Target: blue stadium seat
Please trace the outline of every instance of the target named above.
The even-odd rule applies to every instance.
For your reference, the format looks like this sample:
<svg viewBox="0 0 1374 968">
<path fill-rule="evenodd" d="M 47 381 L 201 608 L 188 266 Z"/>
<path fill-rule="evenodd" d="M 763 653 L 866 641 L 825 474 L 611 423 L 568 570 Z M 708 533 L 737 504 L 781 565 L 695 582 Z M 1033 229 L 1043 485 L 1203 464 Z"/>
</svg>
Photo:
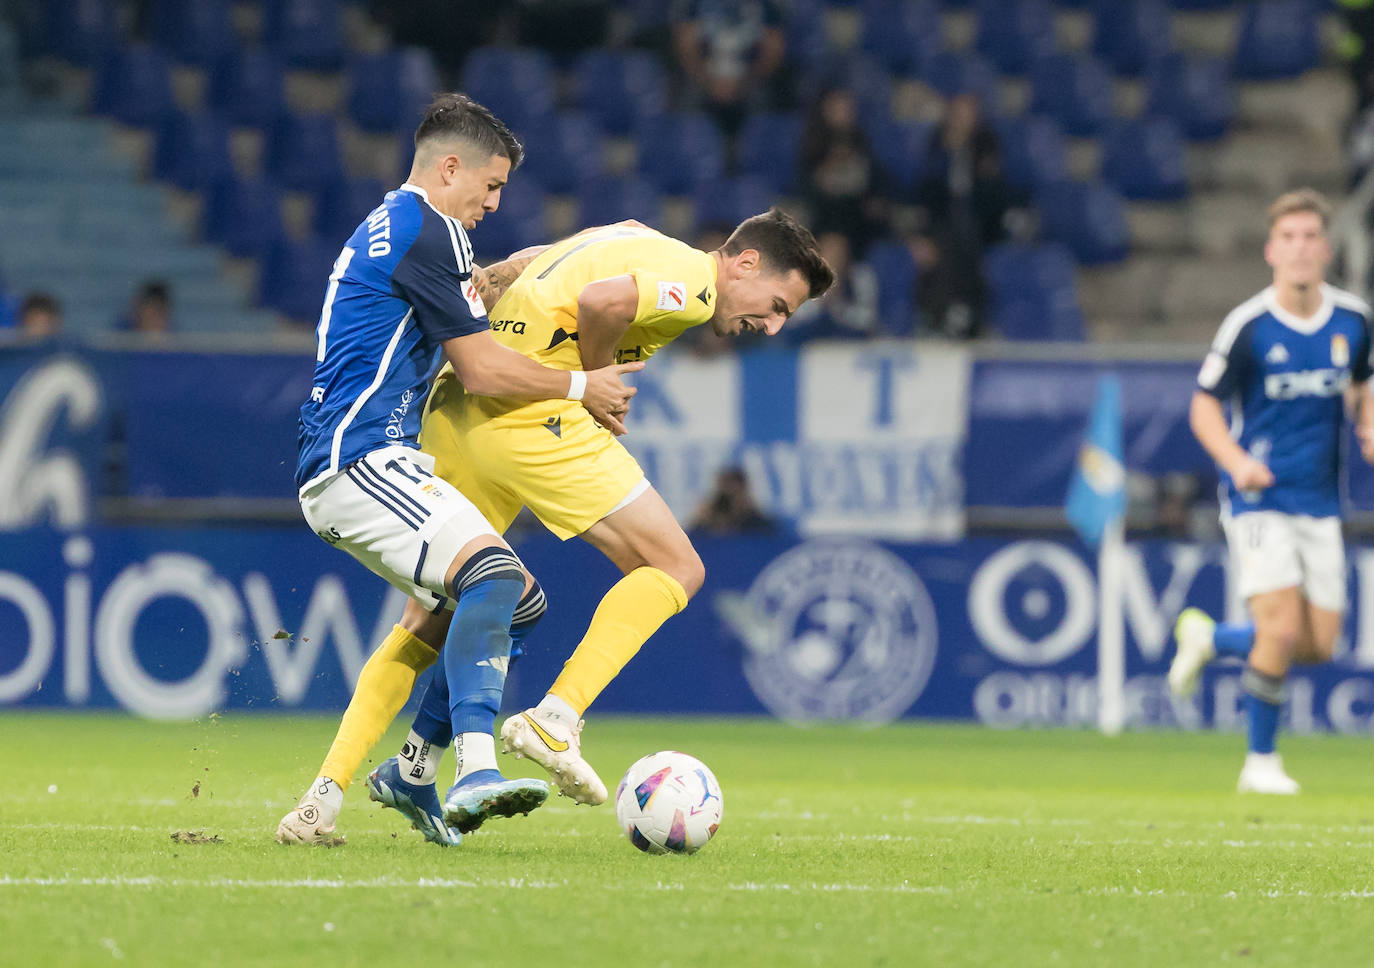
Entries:
<svg viewBox="0 0 1374 968">
<path fill-rule="evenodd" d="M 767 179 L 779 194 L 794 190 L 799 159 L 803 120 L 798 112 L 761 112 L 750 115 L 743 124 L 736 140 L 736 158 L 738 171 L 742 174 L 755 175 Z"/>
<path fill-rule="evenodd" d="M 607 224 L 627 219 L 634 218 L 652 227 L 662 227 L 663 200 L 654 185 L 646 179 L 636 176 L 621 177 L 603 176 L 584 183 L 579 191 L 577 225 Z"/>
<path fill-rule="evenodd" d="M 207 103 L 233 124 L 264 128 L 272 124 L 284 112 L 284 72 L 280 57 L 263 47 L 231 50 L 217 62 L 210 75 Z"/>
<path fill-rule="evenodd" d="M 263 40 L 280 54 L 290 67 L 321 71 L 336 70 L 342 65 L 344 49 L 340 0 L 265 0 Z"/>
<path fill-rule="evenodd" d="M 1112 77 L 1103 64 L 1094 58 L 1064 54 L 1055 54 L 1038 60 L 1030 71 L 1032 93 L 1029 111 L 1048 115 L 1056 120 L 1068 134 L 1075 136 L 1096 136 L 1115 115 Z"/>
<path fill-rule="evenodd" d="M 1235 6 L 1235 0 L 1170 0 L 1171 9 L 1184 11 L 1209 10 L 1223 10 Z"/>
<path fill-rule="evenodd" d="M 1040 217 L 1042 233 L 1046 239 L 1062 243 L 1069 249 L 1080 264 L 1091 265 L 1120 261 L 1130 253 L 1130 237 L 1121 197 L 1115 190 L 1100 182 L 1087 183 L 1067 181 L 1043 186 L 1035 194 L 1035 207 Z"/>
<path fill-rule="evenodd" d="M 282 236 L 281 205 L 281 190 L 276 184 L 265 179 L 229 177 L 214 185 L 208 194 L 204 218 L 204 232 L 206 237 L 220 244 L 235 257 L 259 257 Z"/>
<path fill-rule="evenodd" d="M 554 94 L 557 90 L 557 80 L 551 60 L 546 53 L 534 49 L 511 47 L 481 47 L 470 52 L 464 63 L 460 81 L 461 90 L 491 110 L 521 138 L 538 131 L 549 122 L 554 113 Z"/>
<path fill-rule="evenodd" d="M 332 267 L 342 247 L 341 242 L 312 237 L 304 240 L 279 239 L 270 247 L 262 264 L 259 296 L 262 303 L 297 322 L 312 324 L 318 320 Z"/>
<path fill-rule="evenodd" d="M 154 156 L 154 172 L 157 177 L 188 191 L 202 191 L 233 172 L 229 148 L 229 129 L 223 118 L 212 112 L 185 113 L 177 111 L 167 116 L 160 126 Z"/>
<path fill-rule="evenodd" d="M 1098 0 L 1093 15 L 1094 20 L 1092 51 L 1119 75 L 1135 77 L 1140 75 L 1153 63 L 1169 53 L 1172 45 L 1172 19 L 1165 0 Z"/>
<path fill-rule="evenodd" d="M 150 127 L 160 122 L 173 105 L 169 67 L 165 56 L 160 50 L 145 43 L 135 43 L 113 53 L 99 69 L 94 85 L 93 98 L 94 110 L 124 124 L 139 127 Z"/>
<path fill-rule="evenodd" d="M 100 64 L 120 45 L 121 39 L 115 4 L 112 0 L 48 0 L 42 5 L 45 11 L 43 35 L 48 42 L 52 53 L 78 66 L 95 66 Z"/>
<path fill-rule="evenodd" d="M 1215 139 L 1225 133 L 1235 115 L 1235 100 L 1226 64 L 1221 59 L 1170 54 L 1152 66 L 1147 76 L 1146 114 L 1169 116 L 1178 124 L 1186 137 L 1196 140 Z"/>
<path fill-rule="evenodd" d="M 502 190 L 499 207 L 495 213 L 487 214 L 470 236 L 479 264 L 487 264 L 502 260 L 514 251 L 529 245 L 551 242 L 545 227 L 546 193 L 539 183 L 522 172 Z"/>
<path fill-rule="evenodd" d="M 1077 298 L 1075 271 L 1072 257 L 1062 246 L 1052 245 L 1033 246 L 1013 243 L 996 246 L 985 255 L 983 269 L 990 295 L 991 325 L 998 333 L 1007 339 L 1077 341 L 1084 339 L 1086 326 Z"/>
<path fill-rule="evenodd" d="M 1320 57 L 1318 33 L 1318 8 L 1309 0 L 1257 0 L 1243 6 L 1234 63 L 1234 74 L 1239 78 L 1267 80 L 1294 77 L 1318 65 Z"/>
<path fill-rule="evenodd" d="M 669 194 L 692 194 L 699 186 L 720 180 L 725 162 L 723 140 L 715 121 L 703 113 L 674 113 L 643 119 L 635 133 L 639 173 L 655 184 L 660 191 Z"/>
<path fill-rule="evenodd" d="M 913 334 L 916 324 L 914 302 L 919 272 L 909 248 L 903 243 L 892 241 L 876 242 L 869 247 L 864 259 L 873 269 L 878 279 L 879 297 L 879 330 L 883 335 L 906 336 Z"/>
<path fill-rule="evenodd" d="M 1160 117 L 1117 122 L 1103 138 L 1102 171 L 1104 179 L 1118 189 L 1126 198 L 1138 200 L 1175 200 L 1185 197 L 1188 192 L 1184 139 L 1178 127 L 1172 120 Z"/>
<path fill-rule="evenodd" d="M 831 50 L 826 14 L 829 6 L 826 0 L 794 0 L 786 6 L 784 32 L 787 53 L 796 63 L 815 64 L 824 60 Z"/>
<path fill-rule="evenodd" d="M 153 39 L 180 63 L 206 67 L 210 66 L 236 45 L 236 41 L 231 22 L 229 0 L 157 0 L 152 9 L 150 19 L 150 29 Z"/>
<path fill-rule="evenodd" d="M 831 89 L 842 89 L 850 91 L 858 105 L 861 118 L 888 117 L 892 112 L 893 79 L 883 66 L 874 59 L 860 52 L 833 53 L 798 78 L 798 92 L 801 103 L 812 104 Z"/>
<path fill-rule="evenodd" d="M 579 55 L 572 68 L 573 101 L 577 107 L 593 116 L 607 132 L 616 135 L 629 135 L 643 120 L 663 113 L 668 107 L 667 84 L 663 67 L 653 55 L 643 50 L 618 51 L 597 48 Z"/>
<path fill-rule="evenodd" d="M 993 120 L 994 128 L 998 136 L 1004 177 L 1014 187 L 1022 191 L 1032 191 L 1039 185 L 1068 179 L 1067 149 L 1063 132 L 1054 120 L 1036 114 Z"/>
<path fill-rule="evenodd" d="M 865 126 L 875 154 L 887 173 L 903 191 L 911 192 L 924 176 L 930 141 L 937 126 L 932 122 L 903 120 L 880 119 L 871 122 Z"/>
<path fill-rule="evenodd" d="M 372 210 L 382 203 L 385 193 L 397 186 L 388 184 L 378 178 L 362 177 L 343 177 L 322 185 L 315 197 L 314 224 L 316 233 L 323 238 L 336 240 L 341 245 Z"/>
<path fill-rule="evenodd" d="M 1049 55 L 1054 49 L 1054 9 L 1049 0 L 979 0 L 976 11 L 977 23 L 975 49 L 1002 73 L 1020 75 L 1025 73 L 1033 63 Z"/>
<path fill-rule="evenodd" d="M 289 190 L 314 190 L 342 176 L 342 165 L 336 120 L 333 115 L 315 114 L 311 115 L 284 115 L 270 128 L 266 156 L 266 171 L 283 187 Z"/>
<path fill-rule="evenodd" d="M 757 176 L 743 175 L 722 179 L 714 183 L 700 186 L 694 196 L 694 230 L 699 231 L 710 225 L 728 225 L 732 228 L 745 219 L 767 211 L 777 200 L 777 192 L 769 180 Z"/>
<path fill-rule="evenodd" d="M 568 110 L 557 113 L 550 124 L 530 133 L 525 142 L 528 154 L 515 179 L 532 177 L 552 193 L 572 193 L 584 181 L 604 174 L 604 134 L 595 119 L 585 112 Z"/>
<path fill-rule="evenodd" d="M 861 5 L 862 27 L 861 48 L 876 58 L 887 71 L 903 76 L 919 76 L 928 63 L 940 52 L 942 43 L 939 27 L 939 4 L 934 0 L 865 0 Z"/>
<path fill-rule="evenodd" d="M 401 130 L 414 132 L 433 96 L 441 87 L 431 54 L 420 47 L 394 48 L 381 53 L 360 56 L 352 60 L 347 71 L 349 92 L 347 104 L 349 117 L 363 130 L 377 132 Z"/>
<path fill-rule="evenodd" d="M 996 72 L 987 61 L 976 55 L 952 51 L 943 51 L 930 60 L 920 76 L 923 81 L 943 96 L 948 97 L 967 92 L 977 95 L 985 114 L 996 114 L 999 101 L 998 93 L 999 82 Z"/>
</svg>

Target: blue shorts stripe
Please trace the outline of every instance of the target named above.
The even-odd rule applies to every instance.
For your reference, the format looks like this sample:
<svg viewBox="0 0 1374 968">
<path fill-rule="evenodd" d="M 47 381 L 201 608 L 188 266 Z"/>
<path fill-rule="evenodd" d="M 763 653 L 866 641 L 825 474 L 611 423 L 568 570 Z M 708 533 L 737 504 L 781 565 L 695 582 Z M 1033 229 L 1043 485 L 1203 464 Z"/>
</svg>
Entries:
<svg viewBox="0 0 1374 968">
<path fill-rule="evenodd" d="M 429 542 L 425 541 L 422 544 L 415 569 L 413 577 L 415 584 L 422 586 L 421 578 L 421 574 L 429 549 Z"/>
<path fill-rule="evenodd" d="M 356 473 L 356 464 L 346 471 L 347 475 L 360 489 L 394 514 L 414 530 L 419 531 L 420 523 L 412 513 L 396 506 L 384 495 L 378 492 L 371 484 Z"/>
</svg>

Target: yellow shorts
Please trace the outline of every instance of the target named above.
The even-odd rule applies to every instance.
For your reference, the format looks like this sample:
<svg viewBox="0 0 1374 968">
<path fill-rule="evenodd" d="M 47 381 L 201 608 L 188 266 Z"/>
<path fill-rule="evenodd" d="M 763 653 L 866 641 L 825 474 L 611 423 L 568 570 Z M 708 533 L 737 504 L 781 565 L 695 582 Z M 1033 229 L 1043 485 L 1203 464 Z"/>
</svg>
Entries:
<svg viewBox="0 0 1374 968">
<path fill-rule="evenodd" d="M 647 487 L 645 475 L 635 459 L 609 431 L 599 426 L 579 402 L 563 400 L 541 401 L 514 407 L 486 398 L 467 395 L 456 379 L 446 372 L 436 381 L 423 418 L 420 438 L 421 448 L 436 459 L 436 473 L 466 496 L 498 531 L 504 533 L 523 507 L 527 506 L 551 532 L 564 540 L 579 535 Z"/>
</svg>

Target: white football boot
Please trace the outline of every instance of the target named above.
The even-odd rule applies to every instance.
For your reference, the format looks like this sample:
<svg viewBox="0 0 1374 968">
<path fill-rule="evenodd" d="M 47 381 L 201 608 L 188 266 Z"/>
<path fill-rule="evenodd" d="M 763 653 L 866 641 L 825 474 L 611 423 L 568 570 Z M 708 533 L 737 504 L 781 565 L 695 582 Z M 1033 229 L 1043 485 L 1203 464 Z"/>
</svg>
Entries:
<svg viewBox="0 0 1374 968">
<path fill-rule="evenodd" d="M 335 834 L 334 818 L 326 818 L 326 811 L 322 809 L 320 804 L 307 796 L 280 821 L 274 838 L 279 844 L 333 847 L 344 845 L 345 837 Z"/>
<path fill-rule="evenodd" d="M 1189 697 L 1196 691 L 1202 670 L 1216 655 L 1213 639 L 1216 622 L 1202 610 L 1188 607 L 1181 612 L 1175 626 L 1176 653 L 1166 674 L 1171 693 L 1180 697 Z"/>
<path fill-rule="evenodd" d="M 1276 753 L 1261 753 L 1249 752 L 1247 756 L 1237 783 L 1238 792 L 1283 795 L 1294 795 L 1300 791 L 1300 785 L 1284 772 L 1281 757 Z"/>
<path fill-rule="evenodd" d="M 607 789 L 592 767 L 580 755 L 580 734 L 584 722 L 569 726 L 546 717 L 536 708 L 530 708 L 507 719 L 501 728 L 502 751 L 519 757 L 528 757 L 541 765 L 551 776 L 562 794 L 581 804 L 598 805 L 607 801 Z"/>
</svg>

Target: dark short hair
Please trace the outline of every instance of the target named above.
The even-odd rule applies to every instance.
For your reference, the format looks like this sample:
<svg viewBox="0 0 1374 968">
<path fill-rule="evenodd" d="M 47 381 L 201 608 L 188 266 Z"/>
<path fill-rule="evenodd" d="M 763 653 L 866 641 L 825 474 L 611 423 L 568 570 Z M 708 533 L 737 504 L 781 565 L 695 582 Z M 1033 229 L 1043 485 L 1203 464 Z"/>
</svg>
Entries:
<svg viewBox="0 0 1374 968">
<path fill-rule="evenodd" d="M 418 150 L 424 141 L 447 139 L 458 140 L 486 152 L 486 156 L 503 155 L 510 160 L 512 169 L 519 166 L 525 156 L 523 147 L 506 125 L 487 108 L 461 93 L 445 93 L 437 96 L 427 109 L 414 135 L 414 143 Z"/>
<path fill-rule="evenodd" d="M 56 315 L 61 315 L 61 307 L 56 297 L 45 291 L 34 291 L 26 295 L 20 303 L 19 314 L 21 318 L 31 312 L 44 312 Z"/>
<path fill-rule="evenodd" d="M 138 301 L 157 301 L 165 304 L 170 303 L 171 291 L 169 283 L 160 279 L 156 279 L 147 281 L 140 285 L 136 297 Z"/>
<path fill-rule="evenodd" d="M 775 207 L 766 212 L 746 219 L 735 228 L 722 248 L 724 254 L 734 256 L 747 249 L 757 250 L 769 268 L 783 274 L 794 269 L 799 271 L 809 285 L 809 298 L 817 298 L 825 293 L 834 282 L 834 272 L 821 255 L 815 238 L 811 232 L 793 217 Z"/>
</svg>

